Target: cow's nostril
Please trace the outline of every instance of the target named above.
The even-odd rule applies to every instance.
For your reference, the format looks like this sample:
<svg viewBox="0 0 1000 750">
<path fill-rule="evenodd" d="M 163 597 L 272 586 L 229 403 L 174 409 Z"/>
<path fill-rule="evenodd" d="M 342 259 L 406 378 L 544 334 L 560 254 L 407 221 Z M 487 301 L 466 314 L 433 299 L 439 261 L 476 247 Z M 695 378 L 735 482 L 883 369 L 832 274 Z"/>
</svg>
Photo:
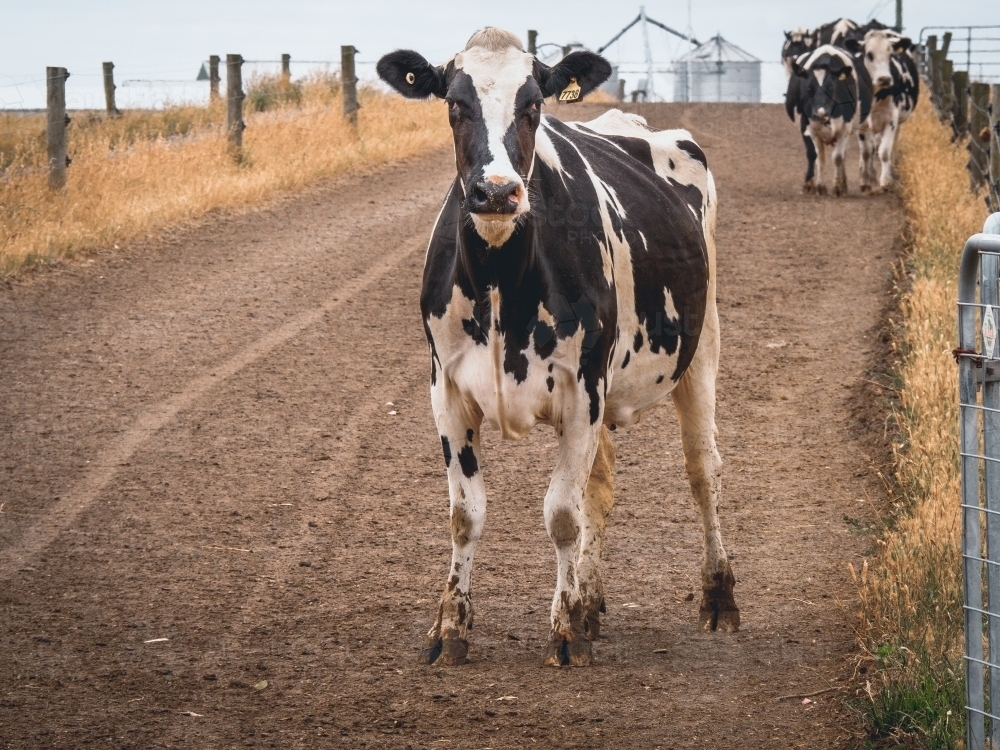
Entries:
<svg viewBox="0 0 1000 750">
<path fill-rule="evenodd" d="M 472 198 L 475 203 L 480 204 L 488 203 L 489 197 L 486 191 L 481 187 L 477 185 L 472 189 Z"/>
</svg>

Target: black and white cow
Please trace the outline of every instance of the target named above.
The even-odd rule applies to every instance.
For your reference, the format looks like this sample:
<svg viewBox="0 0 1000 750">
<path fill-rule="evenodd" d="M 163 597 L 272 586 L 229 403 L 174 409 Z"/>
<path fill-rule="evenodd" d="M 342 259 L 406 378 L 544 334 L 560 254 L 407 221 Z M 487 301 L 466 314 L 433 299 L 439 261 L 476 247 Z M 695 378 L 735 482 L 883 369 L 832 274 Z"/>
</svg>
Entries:
<svg viewBox="0 0 1000 750">
<path fill-rule="evenodd" d="M 782 47 L 781 59 L 786 75 L 789 80 L 793 74 L 793 64 L 796 59 L 814 50 L 817 46 L 816 41 L 815 30 L 810 30 L 799 27 L 785 34 L 785 40 Z"/>
<path fill-rule="evenodd" d="M 912 45 L 911 40 L 890 29 L 868 30 L 861 38 L 852 37 L 845 41 L 845 46 L 864 67 L 871 85 L 872 101 L 870 114 L 861 124 L 858 134 L 860 149 L 860 179 L 862 192 L 870 192 L 876 179 L 876 155 L 882 167 L 875 192 L 881 192 L 893 184 L 892 159 L 895 140 L 899 128 L 909 117 L 915 108 L 919 94 L 919 78 L 915 62 L 908 52 Z"/>
<path fill-rule="evenodd" d="M 655 131 L 640 117 L 613 110 L 587 123 L 565 123 L 542 114 L 543 98 L 584 96 L 609 77 L 611 66 L 596 53 L 574 51 L 551 69 L 526 52 L 514 34 L 493 28 L 481 30 L 446 65 L 435 67 L 414 51 L 394 51 L 378 61 L 378 75 L 406 97 L 442 97 L 447 104 L 454 140 L 457 173 L 434 227 L 425 262 L 421 306 L 431 357 L 431 403 L 447 466 L 453 551 L 447 579 L 425 652 L 428 663 L 465 663 L 472 620 L 471 579 L 473 556 L 486 519 L 486 493 L 482 474 L 481 428 L 484 418 L 506 439 L 522 439 L 537 423 L 552 425 L 559 440 L 558 458 L 544 500 L 544 522 L 556 551 L 557 575 L 545 665 L 587 665 L 604 606 L 600 559 L 605 524 L 612 507 L 615 452 L 609 431 L 635 422 L 643 412 L 671 394 L 679 415 L 685 463 L 705 532 L 700 623 L 704 629 L 736 630 L 740 615 L 733 596 L 734 577 L 721 538 L 718 514 L 720 467 L 714 413 L 720 335 L 715 297 L 715 188 L 704 154 L 686 131 Z"/>
<path fill-rule="evenodd" d="M 838 196 L 847 194 L 845 159 L 851 133 L 865 121 L 871 108 L 870 84 L 866 83 L 867 72 L 847 50 L 827 44 L 793 61 L 793 73 L 786 91 L 786 111 L 794 123 L 796 113 L 800 114 L 800 126 L 806 151 L 807 163 L 804 192 L 826 194 L 827 190 L 825 178 L 828 156 L 832 156 L 835 172 L 833 193 Z"/>
<path fill-rule="evenodd" d="M 793 74 L 793 62 L 802 55 L 813 52 L 820 46 L 827 44 L 844 47 L 847 40 L 853 38 L 862 39 L 868 30 L 879 29 L 887 29 L 885 25 L 876 20 L 860 25 L 848 18 L 842 18 L 822 25 L 814 29 L 805 29 L 800 27 L 790 32 L 785 32 L 785 39 L 782 49 L 782 62 L 788 79 Z"/>
</svg>

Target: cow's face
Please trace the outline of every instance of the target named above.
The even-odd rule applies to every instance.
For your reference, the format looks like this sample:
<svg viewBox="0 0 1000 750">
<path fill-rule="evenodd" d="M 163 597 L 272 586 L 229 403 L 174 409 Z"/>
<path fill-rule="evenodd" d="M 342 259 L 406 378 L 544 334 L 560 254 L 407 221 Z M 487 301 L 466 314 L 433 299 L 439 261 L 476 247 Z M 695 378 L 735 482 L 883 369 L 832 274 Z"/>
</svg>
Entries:
<svg viewBox="0 0 1000 750">
<path fill-rule="evenodd" d="M 864 64 L 871 78 L 874 94 L 892 87 L 893 81 L 891 63 L 893 54 L 901 54 L 912 45 L 910 39 L 890 30 L 872 30 L 867 33 L 862 41 L 850 40 L 845 46 L 859 53 L 863 53 Z"/>
<path fill-rule="evenodd" d="M 823 47 L 810 57 L 804 67 L 797 67 L 797 73 L 806 79 L 803 110 L 809 118 L 811 126 L 818 132 L 833 138 L 843 124 L 853 119 L 856 106 L 856 86 L 852 67 L 840 55 L 823 52 Z"/>
<path fill-rule="evenodd" d="M 500 247 L 512 234 L 519 218 L 531 210 L 525 185 L 534 161 L 535 137 L 544 97 L 562 92 L 575 79 L 582 97 L 609 77 L 612 68 L 601 56 L 588 52 L 573 52 L 551 69 L 523 51 L 515 35 L 495 29 L 487 29 L 474 35 L 465 49 L 444 66 L 435 68 L 415 52 L 399 51 L 385 55 L 376 67 L 383 80 L 405 96 L 421 99 L 433 94 L 446 101 L 454 139 L 457 172 L 464 195 L 463 207 L 471 217 L 475 229 L 491 247 Z"/>
</svg>

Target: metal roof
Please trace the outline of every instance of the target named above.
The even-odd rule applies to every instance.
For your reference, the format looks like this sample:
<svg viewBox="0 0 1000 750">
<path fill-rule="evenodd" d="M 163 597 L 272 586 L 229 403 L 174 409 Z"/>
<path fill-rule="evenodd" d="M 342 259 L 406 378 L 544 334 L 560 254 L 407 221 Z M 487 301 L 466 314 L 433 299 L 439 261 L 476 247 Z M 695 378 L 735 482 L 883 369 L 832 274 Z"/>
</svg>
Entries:
<svg viewBox="0 0 1000 750">
<path fill-rule="evenodd" d="M 676 62 L 734 62 L 759 63 L 760 60 L 726 40 L 717 34 L 709 40 L 676 60 Z"/>
</svg>

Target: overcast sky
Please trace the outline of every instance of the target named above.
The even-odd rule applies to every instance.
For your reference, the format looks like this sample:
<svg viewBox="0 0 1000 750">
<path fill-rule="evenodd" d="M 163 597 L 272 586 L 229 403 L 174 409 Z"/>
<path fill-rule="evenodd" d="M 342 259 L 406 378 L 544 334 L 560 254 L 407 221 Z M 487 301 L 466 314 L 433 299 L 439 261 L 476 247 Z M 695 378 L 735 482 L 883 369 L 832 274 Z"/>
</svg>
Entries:
<svg viewBox="0 0 1000 750">
<path fill-rule="evenodd" d="M 398 47 L 413 48 L 439 63 L 461 48 L 472 31 L 487 24 L 509 28 L 524 37 L 528 28 L 538 29 L 539 43 L 580 41 L 593 49 L 604 44 L 638 13 L 638 4 L 589 0 L 558 1 L 506 0 L 502 2 L 365 0 L 243 0 L 173 0 L 166 2 L 107 0 L 0 0 L 0 88 L 0 106 L 13 104 L 12 83 L 21 87 L 18 96 L 25 101 L 34 96 L 29 83 L 43 76 L 46 65 L 67 66 L 79 86 L 89 77 L 99 84 L 100 62 L 114 60 L 119 77 L 192 78 L 207 55 L 239 52 L 249 59 L 274 59 L 285 51 L 300 60 L 338 60 L 341 44 L 355 44 L 366 61 Z M 814 26 L 842 15 L 864 22 L 875 9 L 881 21 L 894 22 L 894 0 L 842 0 L 836 3 L 805 3 L 800 0 L 693 0 L 692 23 L 695 36 L 704 39 L 718 33 L 763 60 L 778 61 L 783 30 L 798 26 Z M 1000 3 L 995 0 L 961 0 L 947 4 L 936 0 L 904 0 L 904 29 L 916 38 L 922 26 L 937 24 L 1000 24 Z M 687 0 L 648 1 L 648 15 L 681 31 L 687 24 Z M 641 59 L 641 35 L 633 32 L 631 40 L 607 53 L 623 62 Z M 667 63 L 678 46 L 661 31 L 650 31 L 655 56 Z"/>
</svg>

